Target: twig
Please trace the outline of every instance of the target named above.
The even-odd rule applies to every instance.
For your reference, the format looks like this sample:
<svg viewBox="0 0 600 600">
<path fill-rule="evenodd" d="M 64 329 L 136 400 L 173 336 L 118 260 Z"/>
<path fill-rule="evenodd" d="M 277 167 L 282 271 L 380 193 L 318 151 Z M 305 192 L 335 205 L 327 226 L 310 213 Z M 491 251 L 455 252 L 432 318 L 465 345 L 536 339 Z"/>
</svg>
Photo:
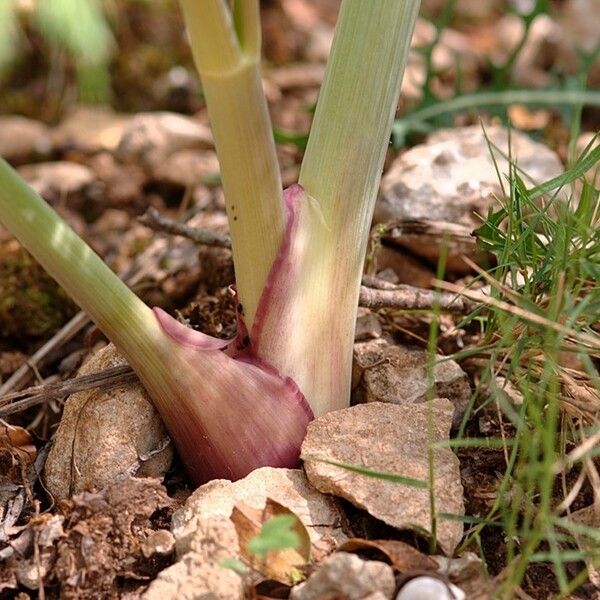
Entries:
<svg viewBox="0 0 600 600">
<path fill-rule="evenodd" d="M 148 207 L 144 215 L 137 218 L 139 222 L 155 231 L 168 233 L 169 234 L 185 237 L 197 243 L 205 245 L 227 248 L 231 248 L 231 243 L 230 238 L 205 229 L 196 228 L 163 216 L 153 207 Z"/>
<path fill-rule="evenodd" d="M 435 291 L 402 284 L 394 284 L 371 277 L 363 277 L 363 284 L 360 289 L 359 302 L 360 306 L 373 309 L 388 308 L 411 310 L 432 310 L 438 306 L 441 311 L 463 314 L 473 309 L 474 304 L 456 294 Z"/>
<path fill-rule="evenodd" d="M 542 316 L 509 303 L 492 297 L 482 295 L 446 281 L 434 280 L 435 285 L 443 289 L 449 290 L 466 298 L 498 309 L 521 318 L 526 321 L 551 329 L 566 336 L 566 338 L 574 341 L 594 351 L 600 350 L 600 336 L 596 336 L 577 331 L 560 323 L 553 321 Z"/>
<path fill-rule="evenodd" d="M 0 396 L 7 394 L 24 383 L 30 375 L 31 371 L 36 369 L 47 356 L 56 349 L 76 336 L 86 325 L 90 319 L 85 313 L 79 312 L 67 323 L 49 340 L 42 346 L 0 386 Z"/>
<path fill-rule="evenodd" d="M 49 400 L 69 395 L 81 391 L 93 388 L 111 389 L 123 383 L 135 380 L 136 376 L 132 369 L 127 365 L 106 369 L 102 371 L 62 381 L 54 382 L 44 385 L 32 387 L 21 391 L 11 393 L 0 397 L 0 418 L 26 409 Z"/>
</svg>

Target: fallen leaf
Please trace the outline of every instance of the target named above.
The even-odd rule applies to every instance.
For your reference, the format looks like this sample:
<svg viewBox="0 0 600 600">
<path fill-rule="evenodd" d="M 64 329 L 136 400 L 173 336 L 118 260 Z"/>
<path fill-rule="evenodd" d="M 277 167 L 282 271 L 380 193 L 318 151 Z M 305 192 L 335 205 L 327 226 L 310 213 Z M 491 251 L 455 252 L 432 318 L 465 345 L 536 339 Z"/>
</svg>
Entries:
<svg viewBox="0 0 600 600">
<path fill-rule="evenodd" d="M 361 554 L 366 551 L 369 552 L 369 558 L 375 558 L 372 554 L 373 550 L 384 555 L 392 567 L 400 573 L 404 573 L 412 571 L 436 571 L 438 568 L 438 563 L 430 557 L 424 554 L 408 544 L 395 540 L 370 540 L 354 538 L 347 541 L 339 548 L 339 551 Z"/>
<path fill-rule="evenodd" d="M 297 515 L 287 508 L 268 497 L 265 508 L 261 511 L 241 503 L 234 506 L 231 517 L 238 535 L 242 556 L 252 567 L 266 578 L 275 580 L 284 584 L 296 583 L 304 578 L 300 569 L 309 561 L 311 543 L 307 530 Z"/>
</svg>

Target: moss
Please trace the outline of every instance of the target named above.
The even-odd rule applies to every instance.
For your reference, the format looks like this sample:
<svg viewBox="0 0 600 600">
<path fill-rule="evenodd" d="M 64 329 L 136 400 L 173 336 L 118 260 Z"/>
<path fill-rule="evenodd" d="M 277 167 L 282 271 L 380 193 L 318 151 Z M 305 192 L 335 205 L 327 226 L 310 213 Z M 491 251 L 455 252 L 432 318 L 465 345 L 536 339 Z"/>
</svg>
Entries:
<svg viewBox="0 0 600 600">
<path fill-rule="evenodd" d="M 24 341 L 33 338 L 45 338 L 50 336 L 64 324 L 78 310 L 64 292 L 45 272 L 38 263 L 14 241 L 0 243 L 0 336 L 13 338 Z"/>
</svg>

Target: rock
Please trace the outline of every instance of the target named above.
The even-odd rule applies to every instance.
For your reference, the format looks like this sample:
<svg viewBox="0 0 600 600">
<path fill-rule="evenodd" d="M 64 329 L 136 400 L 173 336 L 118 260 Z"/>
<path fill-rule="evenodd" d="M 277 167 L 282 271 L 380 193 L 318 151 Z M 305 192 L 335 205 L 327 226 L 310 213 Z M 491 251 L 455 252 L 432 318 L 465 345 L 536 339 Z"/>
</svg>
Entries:
<svg viewBox="0 0 600 600">
<path fill-rule="evenodd" d="M 13 163 L 26 161 L 36 155 L 48 155 L 52 148 L 49 128 L 43 123 L 20 116 L 10 116 L 0 116 L 0 155 L 6 160 Z"/>
<path fill-rule="evenodd" d="M 240 550 L 235 527 L 227 517 L 200 515 L 195 522 L 196 528 L 194 533 L 193 550 L 187 553 L 175 564 L 162 571 L 152 583 L 143 596 L 144 600 L 177 600 L 181 599 L 232 600 L 244 598 L 244 591 L 241 577 L 233 571 L 220 565 L 224 559 L 240 557 Z"/>
<path fill-rule="evenodd" d="M 386 270 L 390 270 L 396 275 L 394 283 L 403 284 L 408 284 L 427 289 L 433 287 L 435 278 L 435 273 L 433 269 L 425 265 L 422 260 L 419 260 L 397 248 L 383 245 L 375 249 L 375 262 L 377 269 Z M 377 277 L 381 277 L 379 272 Z"/>
<path fill-rule="evenodd" d="M 264 509 L 268 497 L 291 511 L 301 520 L 310 538 L 312 559 L 317 562 L 347 539 L 341 530 L 341 516 L 335 500 L 319 493 L 309 485 L 303 472 L 299 470 L 264 467 L 256 470 L 243 479 L 233 483 L 227 480 L 214 480 L 198 488 L 188 499 L 183 507 L 174 513 L 172 520 L 172 531 L 176 541 L 176 552 L 179 558 L 179 562 L 160 573 L 143 597 L 147 600 L 160 600 L 182 598 L 232 599 L 244 597 L 242 581 L 238 575 L 220 564 L 227 558 L 240 559 L 242 554 L 235 524 L 230 518 L 234 507 L 243 506 L 247 509 Z"/>
<path fill-rule="evenodd" d="M 88 158 L 88 164 L 99 181 L 103 183 L 106 191 L 102 198 L 102 204 L 103 208 L 101 218 L 106 211 L 103 207 L 110 206 L 126 206 L 130 207 L 135 201 L 141 210 L 146 209 L 148 201 L 142 190 L 148 178 L 143 169 L 138 165 L 131 164 L 123 165 L 117 161 L 111 153 L 104 151 Z"/>
<path fill-rule="evenodd" d="M 313 574 L 303 583 L 294 587 L 290 595 L 290 600 L 312 600 L 316 598 L 335 598 L 342 597 L 348 600 L 360 600 L 376 592 L 381 592 L 384 598 L 391 598 L 395 587 L 395 581 L 393 571 L 389 565 L 378 561 L 364 560 L 353 554 L 342 552 L 338 552 L 327 558 Z"/>
<path fill-rule="evenodd" d="M 587 132 L 579 136 L 576 143 L 576 152 L 577 156 L 581 156 L 588 146 L 594 141 L 594 143 L 589 147 L 588 153 L 600 145 L 600 137 L 597 133 Z M 588 181 L 592 182 L 596 179 L 600 178 L 600 162 L 598 162 L 590 168 L 585 175 Z"/>
<path fill-rule="evenodd" d="M 357 317 L 355 333 L 355 341 L 361 341 L 380 338 L 382 334 L 382 327 L 376 315 L 367 308 L 359 307 L 357 313 Z"/>
<path fill-rule="evenodd" d="M 56 147 L 67 149 L 73 148 L 89 154 L 105 151 L 114 152 L 119 144 L 126 126 L 131 117 L 119 114 L 106 107 L 94 106 L 78 106 L 51 132 Z"/>
<path fill-rule="evenodd" d="M 117 154 L 118 158 L 126 162 L 140 162 L 151 170 L 157 167 L 177 151 L 185 149 L 212 149 L 213 145 L 212 134 L 208 127 L 194 119 L 174 113 L 164 112 L 139 113 L 127 123 L 118 145 Z"/>
<path fill-rule="evenodd" d="M 176 152 L 171 155 L 164 160 L 153 166 L 151 176 L 156 180 L 165 183 L 185 187 L 191 187 L 204 182 L 208 179 L 213 178 L 219 174 L 219 163 L 215 152 L 211 150 L 200 151 L 183 149 Z"/>
<path fill-rule="evenodd" d="M 336 546 L 347 539 L 341 528 L 341 514 L 334 499 L 322 495 L 310 486 L 302 470 L 265 467 L 255 470 L 243 479 L 235 482 L 224 480 L 214 480 L 199 487 L 188 499 L 184 507 L 175 512 L 172 519 L 172 531 L 176 539 L 176 551 L 180 557 L 198 545 L 198 525 L 202 519 L 229 518 L 234 506 L 239 503 L 262 510 L 268 497 L 292 511 L 302 522 L 308 530 L 311 540 L 313 556 L 329 554 Z"/>
<path fill-rule="evenodd" d="M 559 17 L 559 22 L 571 44 L 572 48 L 579 49 L 591 54 L 598 45 L 598 32 L 600 29 L 600 13 L 598 0 L 571 0 L 562 4 L 560 8 Z M 600 64 L 597 53 L 596 56 L 595 66 L 597 71 Z"/>
<path fill-rule="evenodd" d="M 414 222 L 444 224 L 439 230 L 450 234 L 457 228 L 456 238 L 459 242 L 466 236 L 464 243 L 454 243 L 452 238 L 449 246 L 448 271 L 464 272 L 468 271 L 460 257 L 464 253 L 473 258 L 477 258 L 474 240 L 468 240 L 469 233 L 482 223 L 478 215 L 487 216 L 488 210 L 498 206 L 496 198 L 503 196 L 497 173 L 482 128 L 478 126 L 441 130 L 429 137 L 426 143 L 414 147 L 396 159 L 382 181 L 381 194 L 376 207 L 374 222 L 398 222 L 400 233 L 392 242 L 435 265 L 439 257 L 439 247 L 443 236 L 438 236 L 439 242 L 432 247 L 435 236 L 427 235 L 422 224 L 416 235 L 402 236 L 403 226 Z M 528 183 L 540 183 L 562 173 L 562 165 L 556 153 L 519 132 L 511 130 L 511 154 L 527 177 Z M 490 143 L 500 150 L 494 152 L 500 174 L 506 174 L 509 169 L 508 161 L 500 154 L 508 154 L 508 131 L 502 126 L 491 126 L 485 129 Z"/>
<path fill-rule="evenodd" d="M 549 14 L 540 14 L 534 20 L 530 27 L 528 35 L 523 47 L 519 52 L 511 72 L 511 76 L 515 83 L 531 88 L 548 86 L 552 84 L 552 79 L 547 66 L 561 61 L 564 33 L 560 25 Z M 497 64 L 503 64 L 509 57 L 516 46 L 520 43 L 524 33 L 524 22 L 517 14 L 509 13 L 500 18 L 494 27 L 495 36 L 498 41 L 498 46 L 492 57 L 493 61 Z"/>
<path fill-rule="evenodd" d="M 173 451 L 162 421 L 141 384 L 136 380 L 130 380 L 109 391 L 93 389 L 72 394 L 68 399 L 45 466 L 45 483 L 48 490 L 56 499 L 69 497 L 74 494 L 92 488 L 101 489 L 120 476 L 129 475 L 162 478 L 171 464 Z M 85 375 L 127 363 L 110 344 L 90 358 L 79 371 L 79 375 Z"/>
<path fill-rule="evenodd" d="M 353 381 L 353 401 L 357 403 L 368 402 L 382 402 L 406 405 L 426 402 L 429 385 L 427 370 L 427 352 L 422 348 L 392 344 L 384 339 L 379 339 L 354 344 Z M 433 372 L 435 396 L 449 399 L 454 407 L 453 427 L 459 426 L 471 396 L 471 391 L 467 375 L 456 362 L 437 355 Z"/>
<path fill-rule="evenodd" d="M 428 448 L 431 443 L 434 447 L 434 486 L 435 504 L 437 512 L 464 515 L 463 493 L 458 459 L 450 449 L 436 444 L 447 440 L 452 416 L 452 404 L 446 399 L 436 399 L 430 403 L 406 406 L 374 402 L 332 412 L 319 417 L 310 424 L 301 451 L 307 477 L 311 484 L 324 493 L 340 496 L 389 525 L 399 529 L 410 529 L 418 532 L 431 531 L 431 523 L 429 491 L 353 472 L 323 462 L 317 458 L 403 476 L 424 482 L 428 482 Z M 437 541 L 445 554 L 452 554 L 462 535 L 463 526 L 461 521 L 439 519 L 437 523 Z"/>
<path fill-rule="evenodd" d="M 205 562 L 201 556 L 195 553 L 188 553 L 182 560 L 161 572 L 142 596 L 143 600 L 241 600 L 245 597 L 242 579 L 238 574 L 213 562 Z"/>
<path fill-rule="evenodd" d="M 151 533 L 141 546 L 142 554 L 147 558 L 156 555 L 166 556 L 171 554 L 174 550 L 175 543 L 175 539 L 173 535 L 169 530 L 161 529 Z"/>
<path fill-rule="evenodd" d="M 468 599 L 477 599 L 481 600 L 493 597 L 494 593 L 494 581 L 490 579 L 484 567 L 483 561 L 474 553 L 470 552 L 466 552 L 457 558 L 450 558 L 437 555 L 432 557 L 439 565 L 438 573 L 461 589 Z"/>
<path fill-rule="evenodd" d="M 466 596 L 463 591 L 452 583 L 447 583 L 440 579 L 429 576 L 416 577 L 405 583 L 396 597 L 396 600 L 465 600 Z"/>
<path fill-rule="evenodd" d="M 72 196 L 85 195 L 96 180 L 94 173 L 87 166 L 67 161 L 54 161 L 34 164 L 23 166 L 18 169 L 19 173 L 35 191 L 49 201 L 70 200 Z"/>
</svg>

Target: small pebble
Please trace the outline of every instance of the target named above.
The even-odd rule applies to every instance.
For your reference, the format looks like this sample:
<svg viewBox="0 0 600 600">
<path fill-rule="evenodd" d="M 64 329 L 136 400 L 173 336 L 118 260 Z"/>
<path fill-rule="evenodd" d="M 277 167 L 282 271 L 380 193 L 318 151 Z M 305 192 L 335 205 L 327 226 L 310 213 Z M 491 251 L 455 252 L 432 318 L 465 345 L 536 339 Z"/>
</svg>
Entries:
<svg viewBox="0 0 600 600">
<path fill-rule="evenodd" d="M 466 600 L 466 595 L 462 590 L 453 584 L 445 582 L 436 578 L 427 576 L 423 576 L 412 579 L 404 585 L 396 596 L 396 600 Z"/>
</svg>

